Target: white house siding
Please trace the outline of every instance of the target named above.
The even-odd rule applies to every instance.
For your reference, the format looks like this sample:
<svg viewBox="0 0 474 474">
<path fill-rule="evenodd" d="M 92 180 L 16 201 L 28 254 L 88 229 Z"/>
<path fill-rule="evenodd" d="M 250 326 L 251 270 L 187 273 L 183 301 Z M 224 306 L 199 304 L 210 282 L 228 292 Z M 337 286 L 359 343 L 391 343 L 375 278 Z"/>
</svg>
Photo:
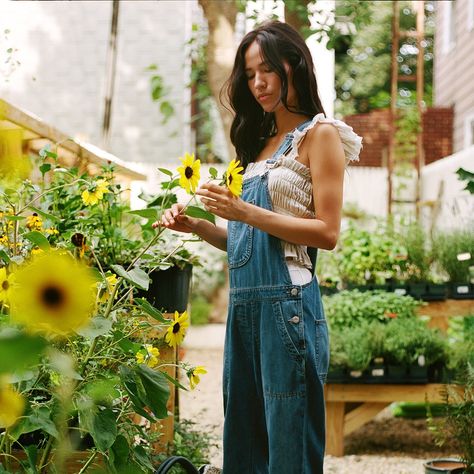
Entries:
<svg viewBox="0 0 474 474">
<path fill-rule="evenodd" d="M 437 201 L 441 182 L 443 182 L 443 190 L 439 209 L 439 213 L 435 221 L 437 228 L 443 229 L 465 227 L 463 226 L 474 225 L 474 196 L 464 189 L 467 182 L 459 180 L 456 172 L 460 167 L 472 171 L 474 160 L 474 146 L 472 146 L 452 155 L 425 166 L 422 170 L 422 201 Z M 430 222 L 431 217 L 431 213 L 428 208 L 424 210 L 425 223 Z"/>
<path fill-rule="evenodd" d="M 103 115 L 107 50 L 112 8 L 111 1 L 17 2 L 1 1 L 0 6 L 0 33 L 9 28 L 8 40 L 2 42 L 2 55 L 9 46 L 19 49 L 15 56 L 22 64 L 11 73 L 8 81 L 0 74 L 0 97 L 35 114 L 65 132 L 100 146 Z M 111 127 L 111 142 L 108 150 L 124 160 L 152 165 L 176 158 L 190 148 L 189 115 L 190 94 L 188 89 L 186 41 L 191 32 L 191 13 L 193 1 L 120 1 L 117 70 Z M 175 113 L 167 125 L 162 125 L 158 107 L 151 99 L 149 80 L 150 74 L 144 70 L 155 62 L 171 93 L 167 98 L 174 106 Z"/>
<path fill-rule="evenodd" d="M 464 148 L 465 122 L 466 118 L 474 113 L 474 28 L 469 30 L 469 9 L 471 0 L 457 0 L 450 2 L 435 2 L 436 8 L 435 52 L 434 65 L 434 102 L 436 106 L 454 106 L 453 145 L 454 153 Z M 447 15 L 450 7 L 454 16 L 455 34 L 455 40 L 453 46 L 446 51 L 445 44 L 445 38 L 447 34 Z"/>
</svg>

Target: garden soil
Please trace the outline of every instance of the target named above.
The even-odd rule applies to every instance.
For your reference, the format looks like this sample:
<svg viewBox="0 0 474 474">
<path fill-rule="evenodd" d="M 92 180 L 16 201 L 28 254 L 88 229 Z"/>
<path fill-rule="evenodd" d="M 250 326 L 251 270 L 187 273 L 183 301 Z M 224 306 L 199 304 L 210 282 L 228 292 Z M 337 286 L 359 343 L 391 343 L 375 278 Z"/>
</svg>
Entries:
<svg viewBox="0 0 474 474">
<path fill-rule="evenodd" d="M 394 417 L 388 407 L 373 420 L 346 437 L 345 442 L 345 456 L 341 457 L 325 456 L 325 473 L 330 474 L 424 474 L 423 463 L 430 458 L 454 454 L 454 446 L 445 446 L 442 450 L 436 446 L 430 433 L 427 429 L 425 420 L 408 420 Z M 198 429 L 212 433 L 216 444 L 211 451 L 211 463 L 216 466 L 222 466 L 222 437 L 223 417 L 221 384 L 222 380 L 222 349 L 225 328 L 223 324 L 212 324 L 207 326 L 191 326 L 185 340 L 183 360 L 191 364 L 205 366 L 208 372 L 201 377 L 201 382 L 194 391 L 180 392 L 180 418 L 194 420 Z"/>
</svg>

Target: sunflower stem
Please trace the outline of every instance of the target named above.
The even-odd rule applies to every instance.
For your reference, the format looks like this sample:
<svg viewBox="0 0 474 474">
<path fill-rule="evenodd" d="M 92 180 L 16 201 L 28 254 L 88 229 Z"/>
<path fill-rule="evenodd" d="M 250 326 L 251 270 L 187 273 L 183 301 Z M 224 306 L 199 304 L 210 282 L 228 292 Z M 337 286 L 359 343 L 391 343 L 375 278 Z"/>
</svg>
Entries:
<svg viewBox="0 0 474 474">
<path fill-rule="evenodd" d="M 39 474 L 41 474 L 46 471 L 45 470 L 47 463 L 52 447 L 53 443 L 53 439 L 51 435 L 48 435 L 47 442 L 42 454 L 39 465 Z"/>
<path fill-rule="evenodd" d="M 78 474 L 82 474 L 85 473 L 88 468 L 95 458 L 98 452 L 96 451 L 95 450 L 81 469 Z"/>
</svg>

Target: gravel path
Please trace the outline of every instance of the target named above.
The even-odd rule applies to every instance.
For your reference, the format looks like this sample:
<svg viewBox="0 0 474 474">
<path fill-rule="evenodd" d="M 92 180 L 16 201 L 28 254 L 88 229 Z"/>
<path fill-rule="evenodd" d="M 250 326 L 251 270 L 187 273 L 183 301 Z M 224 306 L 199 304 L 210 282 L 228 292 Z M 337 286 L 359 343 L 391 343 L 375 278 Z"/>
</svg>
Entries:
<svg viewBox="0 0 474 474">
<path fill-rule="evenodd" d="M 425 460 L 442 453 L 433 452 L 427 453 L 426 448 L 431 443 L 422 420 L 411 421 L 394 419 L 387 408 L 375 420 L 359 430 L 346 439 L 346 450 L 362 454 L 351 454 L 341 457 L 325 456 L 325 474 L 424 474 L 423 464 Z M 215 435 L 218 446 L 211 451 L 211 463 L 216 466 L 222 466 L 222 438 L 223 416 L 221 382 L 222 378 L 222 346 L 224 334 L 224 326 L 215 324 L 208 327 L 191 327 L 185 342 L 183 359 L 188 363 L 205 366 L 209 373 L 201 377 L 201 382 L 194 391 L 180 392 L 180 414 L 183 419 L 191 419 L 196 423 L 197 427 Z M 418 449 L 410 447 L 411 439 L 404 440 L 408 431 L 412 434 L 419 431 L 423 444 Z M 386 437 L 378 444 L 378 438 L 385 428 L 391 432 Z M 393 437 L 400 438 L 400 453 L 394 450 L 399 449 L 393 441 Z M 408 457 L 402 454 L 407 453 L 413 457 Z M 365 443 L 365 435 L 370 439 Z"/>
</svg>

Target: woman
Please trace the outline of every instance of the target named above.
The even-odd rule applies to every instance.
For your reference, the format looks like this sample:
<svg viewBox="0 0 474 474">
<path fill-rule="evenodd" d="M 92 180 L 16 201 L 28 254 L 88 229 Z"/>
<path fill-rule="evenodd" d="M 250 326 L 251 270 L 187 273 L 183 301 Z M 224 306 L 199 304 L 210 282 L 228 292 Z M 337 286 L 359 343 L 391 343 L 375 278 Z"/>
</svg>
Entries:
<svg viewBox="0 0 474 474">
<path fill-rule="evenodd" d="M 238 157 L 245 169 L 242 197 L 236 199 L 227 188 L 207 183 L 197 190 L 206 209 L 229 221 L 227 230 L 215 226 L 207 221 L 180 215 L 183 205 L 177 204 L 163 214 L 162 224 L 174 230 L 194 233 L 218 248 L 227 251 L 230 274 L 230 295 L 224 358 L 224 474 L 322 474 L 325 438 L 325 419 L 323 387 L 328 365 L 328 333 L 317 280 L 314 276 L 315 254 L 310 248 L 334 249 L 340 230 L 344 169 L 349 160 L 357 159 L 362 140 L 343 122 L 326 118 L 319 97 L 310 53 L 304 41 L 294 29 L 283 23 L 273 21 L 264 24 L 245 36 L 238 49 L 233 70 L 227 86 L 230 103 L 235 113 L 230 135 Z"/>
</svg>

